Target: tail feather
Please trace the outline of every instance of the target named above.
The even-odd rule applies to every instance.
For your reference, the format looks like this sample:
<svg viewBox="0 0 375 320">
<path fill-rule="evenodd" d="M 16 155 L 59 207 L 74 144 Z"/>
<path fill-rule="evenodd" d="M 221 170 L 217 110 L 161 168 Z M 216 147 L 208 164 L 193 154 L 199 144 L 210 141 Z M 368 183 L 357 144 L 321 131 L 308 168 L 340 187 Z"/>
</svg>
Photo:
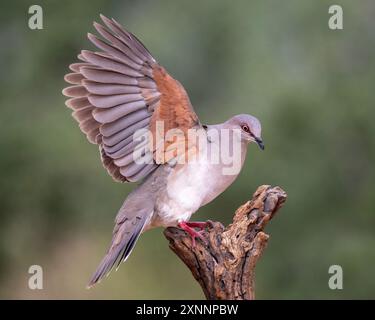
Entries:
<svg viewBox="0 0 375 320">
<path fill-rule="evenodd" d="M 121 263 L 121 262 L 125 262 L 127 258 L 128 258 L 134 247 L 137 241 L 142 230 L 138 233 L 139 234 L 134 233 L 129 240 L 129 241 L 126 245 L 126 246 L 122 252 L 121 257 L 117 260 L 116 271 Z"/>
<path fill-rule="evenodd" d="M 121 225 L 116 225 L 111 245 L 107 253 L 99 265 L 88 284 L 88 288 L 92 287 L 92 286 L 101 281 L 104 277 L 110 273 L 116 263 L 117 263 L 116 269 L 119 267 L 120 263 L 126 260 L 132 251 L 137 241 L 145 226 L 147 219 L 150 215 L 142 214 L 144 215 L 137 215 L 131 220 L 126 219 L 125 221 L 121 222 Z"/>
</svg>

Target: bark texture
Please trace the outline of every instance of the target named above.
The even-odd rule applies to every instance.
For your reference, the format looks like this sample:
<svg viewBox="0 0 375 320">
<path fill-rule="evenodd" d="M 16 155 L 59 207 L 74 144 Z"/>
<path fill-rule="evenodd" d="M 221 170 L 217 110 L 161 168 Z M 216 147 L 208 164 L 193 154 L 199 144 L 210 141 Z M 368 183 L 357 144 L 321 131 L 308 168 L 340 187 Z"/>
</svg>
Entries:
<svg viewBox="0 0 375 320">
<path fill-rule="evenodd" d="M 226 228 L 219 222 L 208 221 L 208 226 L 204 234 L 206 241 L 197 239 L 195 247 L 193 247 L 191 238 L 184 230 L 174 227 L 165 228 L 164 234 L 169 241 L 169 246 L 191 271 L 194 277 L 199 283 L 207 299 L 251 300 L 255 298 L 254 288 L 255 268 L 257 262 L 267 244 L 269 237 L 263 230 L 268 222 L 285 202 L 287 195 L 280 187 L 272 187 L 268 185 L 263 185 L 258 188 L 252 199 L 237 209 L 231 224 Z"/>
</svg>

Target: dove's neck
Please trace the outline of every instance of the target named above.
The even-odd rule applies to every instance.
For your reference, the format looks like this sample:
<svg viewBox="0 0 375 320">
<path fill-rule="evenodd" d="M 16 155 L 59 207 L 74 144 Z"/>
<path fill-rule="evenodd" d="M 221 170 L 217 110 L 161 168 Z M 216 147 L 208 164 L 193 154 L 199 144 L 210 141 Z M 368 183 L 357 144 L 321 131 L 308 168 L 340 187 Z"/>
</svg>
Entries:
<svg viewBox="0 0 375 320">
<path fill-rule="evenodd" d="M 201 205 L 204 205 L 210 202 L 223 192 L 235 181 L 243 166 L 246 158 L 248 143 L 234 140 L 225 138 L 225 135 L 219 135 L 219 137 L 211 139 L 208 145 L 209 150 L 208 154 L 214 158 L 208 158 L 208 163 L 200 163 L 200 167 L 204 168 L 205 175 L 204 182 L 204 186 L 205 192 L 202 192 L 202 201 Z M 216 126 L 210 126 L 210 128 L 216 128 L 220 130 L 223 126 L 218 125 Z M 219 155 L 215 154 L 216 150 L 219 150 Z M 197 168 L 191 170 L 196 172 Z"/>
<path fill-rule="evenodd" d="M 234 170 L 232 175 L 238 175 L 244 164 L 246 157 L 249 143 L 241 138 L 241 136 L 230 127 L 223 123 L 224 124 L 211 125 L 207 126 L 206 130 L 208 138 L 208 148 L 209 150 L 208 155 L 214 159 L 220 157 L 219 163 L 223 166 L 233 166 Z M 218 150 L 219 154 L 215 153 L 215 150 Z"/>
</svg>

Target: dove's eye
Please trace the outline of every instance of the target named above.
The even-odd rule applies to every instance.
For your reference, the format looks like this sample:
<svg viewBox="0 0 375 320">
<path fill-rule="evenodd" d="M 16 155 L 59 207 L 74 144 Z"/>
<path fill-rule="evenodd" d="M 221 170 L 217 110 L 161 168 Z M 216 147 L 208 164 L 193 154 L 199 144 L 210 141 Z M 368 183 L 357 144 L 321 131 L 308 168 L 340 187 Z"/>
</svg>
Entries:
<svg viewBox="0 0 375 320">
<path fill-rule="evenodd" d="M 241 129 L 247 133 L 250 133 L 250 130 L 248 126 L 247 125 L 243 125 L 242 124 Z"/>
</svg>

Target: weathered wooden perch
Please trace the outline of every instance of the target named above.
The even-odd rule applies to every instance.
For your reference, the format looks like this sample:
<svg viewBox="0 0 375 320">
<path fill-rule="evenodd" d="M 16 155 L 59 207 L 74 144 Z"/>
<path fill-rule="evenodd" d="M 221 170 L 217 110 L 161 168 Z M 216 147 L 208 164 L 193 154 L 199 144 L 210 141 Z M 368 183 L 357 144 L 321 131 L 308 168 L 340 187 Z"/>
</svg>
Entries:
<svg viewBox="0 0 375 320">
<path fill-rule="evenodd" d="M 237 209 L 232 222 L 226 229 L 220 222 L 209 221 L 209 225 L 204 234 L 207 243 L 198 239 L 194 248 L 190 237 L 184 230 L 174 227 L 165 228 L 164 234 L 170 243 L 170 247 L 188 267 L 201 286 L 207 299 L 253 300 L 255 296 L 254 291 L 255 267 L 258 260 L 266 246 L 269 236 L 262 230 L 286 200 L 287 194 L 279 187 L 264 185 L 258 188 L 252 199 Z"/>
</svg>

